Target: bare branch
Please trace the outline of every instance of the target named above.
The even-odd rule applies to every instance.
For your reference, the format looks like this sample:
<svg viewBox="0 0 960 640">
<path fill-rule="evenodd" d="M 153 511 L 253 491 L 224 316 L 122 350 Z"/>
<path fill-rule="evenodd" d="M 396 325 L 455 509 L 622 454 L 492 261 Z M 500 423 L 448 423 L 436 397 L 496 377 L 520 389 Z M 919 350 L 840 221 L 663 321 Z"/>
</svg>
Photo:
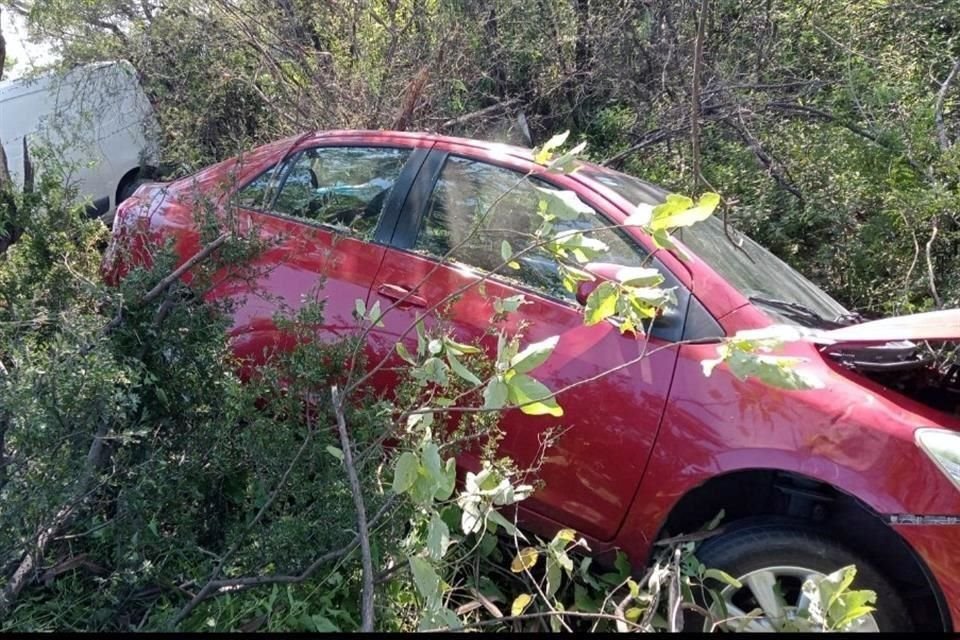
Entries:
<svg viewBox="0 0 960 640">
<path fill-rule="evenodd" d="M 463 115 L 444 121 L 439 127 L 440 130 L 452 128 L 483 117 L 496 113 L 520 102 L 518 98 L 511 98 Z"/>
<path fill-rule="evenodd" d="M 361 632 L 372 632 L 374 624 L 374 574 L 369 537 L 369 532 L 365 506 L 356 468 L 353 461 L 352 444 L 347 430 L 344 413 L 344 399 L 340 394 L 336 385 L 331 390 L 333 406 L 336 416 L 340 440 L 352 496 L 357 516 L 358 532 L 363 570 L 363 583 L 361 617 Z"/>
<path fill-rule="evenodd" d="M 698 24 L 694 45 L 691 98 L 691 138 L 692 160 L 692 184 L 694 195 L 698 192 L 702 180 L 701 171 L 700 128 L 700 88 L 703 51 L 703 44 L 708 0 L 701 0 L 698 13 Z"/>
<path fill-rule="evenodd" d="M 186 261 L 179 267 L 164 278 L 142 297 L 142 302 L 145 304 L 150 303 L 159 296 L 174 283 L 192 268 L 208 257 L 231 237 L 231 234 L 225 232 L 208 244 Z"/>
<path fill-rule="evenodd" d="M 934 219 L 930 238 L 925 246 L 925 254 L 928 273 L 929 287 L 937 308 L 942 308 L 943 304 L 936 287 L 934 270 L 932 256 L 932 246 L 938 234 L 939 228 L 939 217 Z"/>
<path fill-rule="evenodd" d="M 941 85 L 936 98 L 934 113 L 934 119 L 939 143 L 941 150 L 945 151 L 949 149 L 951 145 L 943 119 L 943 112 L 946 96 L 951 84 L 960 73 L 960 58 L 957 58 L 946 78 Z"/>
</svg>

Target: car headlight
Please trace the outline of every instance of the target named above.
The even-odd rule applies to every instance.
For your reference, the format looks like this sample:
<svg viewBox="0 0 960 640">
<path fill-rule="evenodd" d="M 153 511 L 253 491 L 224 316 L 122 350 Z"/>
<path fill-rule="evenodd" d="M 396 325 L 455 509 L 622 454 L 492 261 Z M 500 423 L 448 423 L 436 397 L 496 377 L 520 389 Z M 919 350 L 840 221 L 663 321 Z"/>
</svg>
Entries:
<svg viewBox="0 0 960 640">
<path fill-rule="evenodd" d="M 917 444 L 952 482 L 956 488 L 960 489 L 960 433 L 942 429 L 928 428 L 920 428 L 915 431 L 915 440 Z"/>
</svg>

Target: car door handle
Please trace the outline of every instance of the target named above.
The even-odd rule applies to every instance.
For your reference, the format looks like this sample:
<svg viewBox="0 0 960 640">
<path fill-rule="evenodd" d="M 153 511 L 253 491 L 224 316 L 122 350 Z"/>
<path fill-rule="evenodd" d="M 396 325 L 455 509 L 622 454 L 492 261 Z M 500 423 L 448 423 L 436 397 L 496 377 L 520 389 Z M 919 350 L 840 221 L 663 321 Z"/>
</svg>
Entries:
<svg viewBox="0 0 960 640">
<path fill-rule="evenodd" d="M 378 292 L 383 296 L 389 299 L 397 301 L 399 306 L 409 306 L 426 307 L 427 303 L 425 299 L 412 293 L 410 289 L 394 284 L 384 283 L 378 288 Z"/>
</svg>

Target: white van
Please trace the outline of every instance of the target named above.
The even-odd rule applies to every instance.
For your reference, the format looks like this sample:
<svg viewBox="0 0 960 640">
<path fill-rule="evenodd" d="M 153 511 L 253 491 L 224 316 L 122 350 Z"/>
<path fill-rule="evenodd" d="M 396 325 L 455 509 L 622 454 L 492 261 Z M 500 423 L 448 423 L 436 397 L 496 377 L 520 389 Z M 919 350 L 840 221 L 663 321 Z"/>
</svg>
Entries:
<svg viewBox="0 0 960 640">
<path fill-rule="evenodd" d="M 78 67 L 64 74 L 53 73 L 32 78 L 17 79 L 0 82 L 0 141 L 6 153 L 11 179 L 22 187 L 24 138 L 29 149 L 49 148 L 68 168 L 68 182 L 77 187 L 81 199 L 91 202 L 90 213 L 109 222 L 117 205 L 130 195 L 158 164 L 158 130 L 151 106 L 137 80 L 135 71 L 128 61 L 94 63 Z"/>
</svg>

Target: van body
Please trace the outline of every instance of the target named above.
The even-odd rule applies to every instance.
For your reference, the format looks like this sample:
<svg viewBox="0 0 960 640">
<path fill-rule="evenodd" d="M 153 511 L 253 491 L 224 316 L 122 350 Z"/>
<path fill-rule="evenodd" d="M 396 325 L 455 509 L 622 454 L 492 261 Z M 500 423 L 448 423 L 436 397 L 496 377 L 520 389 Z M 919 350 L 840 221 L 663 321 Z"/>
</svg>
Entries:
<svg viewBox="0 0 960 640">
<path fill-rule="evenodd" d="M 111 220 L 117 204 L 130 195 L 158 163 L 158 131 L 151 104 L 138 82 L 135 70 L 128 61 L 93 63 L 75 68 L 66 73 L 51 73 L 31 78 L 16 79 L 0 82 L 0 141 L 6 154 L 8 168 L 15 184 L 22 187 L 24 174 L 24 149 L 28 150 L 32 161 L 42 148 L 47 149 L 63 164 L 68 183 L 77 189 L 79 200 L 88 202 L 90 213 Z"/>
</svg>

